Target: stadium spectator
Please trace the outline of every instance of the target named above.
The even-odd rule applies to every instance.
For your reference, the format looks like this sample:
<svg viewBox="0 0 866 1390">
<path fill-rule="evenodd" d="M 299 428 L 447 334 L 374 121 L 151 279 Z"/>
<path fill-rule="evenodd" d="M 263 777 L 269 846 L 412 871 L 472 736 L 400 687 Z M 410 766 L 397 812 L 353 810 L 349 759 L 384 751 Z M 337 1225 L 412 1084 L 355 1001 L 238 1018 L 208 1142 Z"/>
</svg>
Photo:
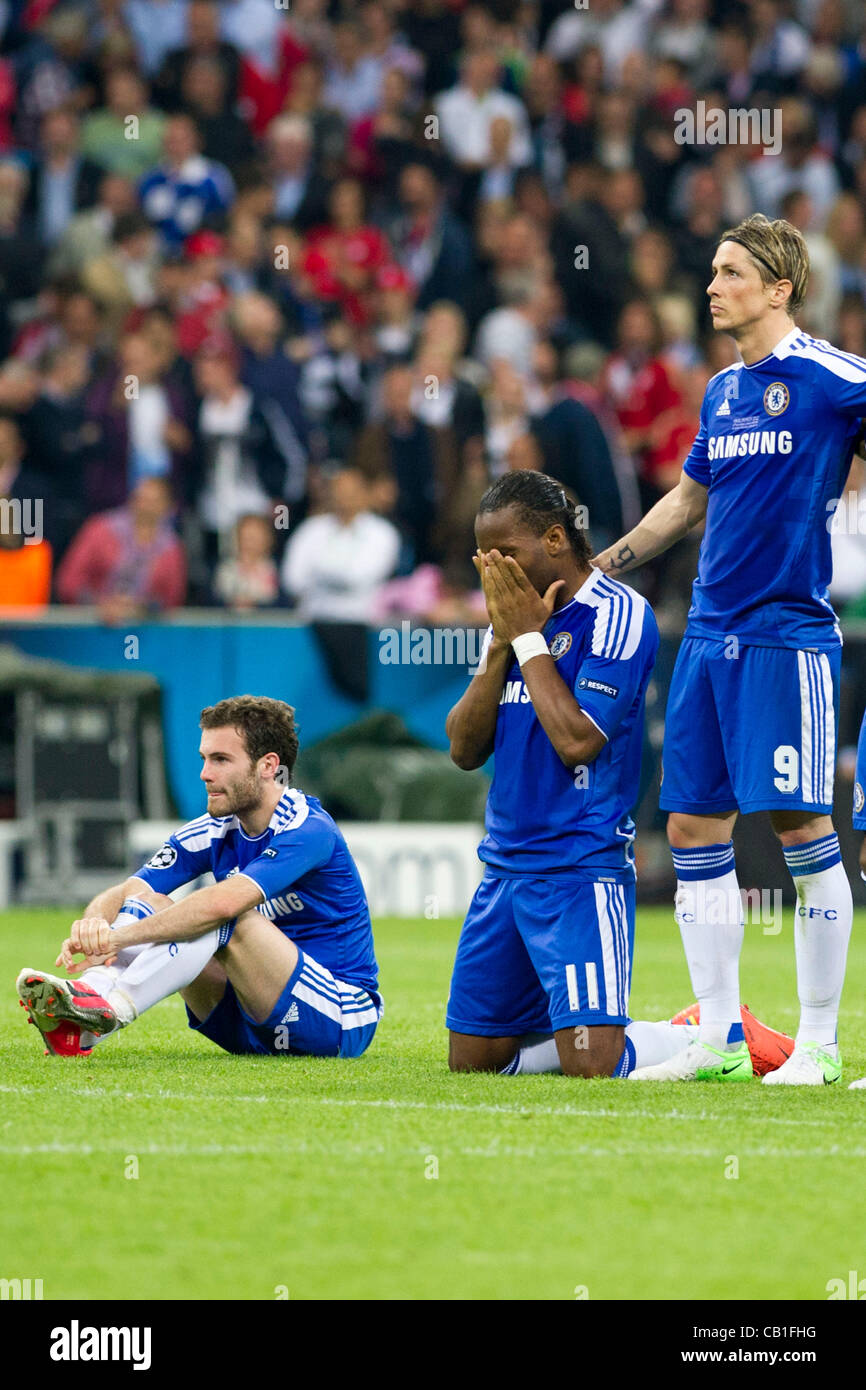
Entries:
<svg viewBox="0 0 866 1390">
<path fill-rule="evenodd" d="M 204 158 L 200 152 L 200 138 L 196 124 L 190 116 L 181 114 L 170 117 L 166 124 L 163 137 L 163 162 L 144 177 L 139 192 L 142 207 L 149 221 L 158 228 L 168 248 L 176 248 L 206 222 L 226 212 L 235 197 L 234 184 L 228 171 L 222 164 Z"/>
<path fill-rule="evenodd" d="M 11 529 L 7 536 L 12 549 L 12 541 L 27 539 L 42 533 L 46 519 L 50 520 L 53 500 L 45 480 L 34 465 L 34 459 L 28 452 L 27 442 L 22 432 L 20 420 L 11 414 L 0 414 L 0 497 L 4 502 L 3 512 L 11 518 Z M 41 567 L 27 565 L 21 560 L 19 564 L 22 571 L 32 577 L 34 569 L 41 574 Z"/>
<path fill-rule="evenodd" d="M 106 105 L 88 113 L 83 122 L 81 149 L 86 156 L 107 171 L 135 182 L 157 163 L 161 155 L 165 122 L 164 115 L 149 106 L 148 91 L 138 72 L 131 68 L 115 68 L 106 77 Z"/>
<path fill-rule="evenodd" d="M 279 572 L 273 556 L 275 540 L 274 525 L 269 517 L 253 513 L 240 517 L 235 526 L 233 540 L 233 553 L 218 564 L 215 574 L 213 589 L 216 602 L 236 611 L 273 607 L 280 602 Z"/>
<path fill-rule="evenodd" d="M 0 352 L 5 357 L 10 350 L 14 331 L 13 326 L 17 308 L 36 296 L 40 287 L 42 255 L 34 223 L 24 208 L 29 177 L 22 166 L 10 160 L 5 160 L 0 163 Z"/>
<path fill-rule="evenodd" d="M 317 299 L 337 303 L 350 322 L 361 325 L 369 323 L 372 312 L 371 296 L 377 271 L 390 260 L 390 250 L 387 241 L 380 231 L 366 220 L 363 186 L 357 179 L 343 178 L 333 187 L 329 200 L 329 222 L 312 230 L 306 238 L 301 270 L 310 279 Z"/>
<path fill-rule="evenodd" d="M 118 217 L 113 228 L 110 249 L 89 261 L 81 271 L 81 282 L 118 328 L 132 307 L 149 307 L 156 299 L 157 242 L 156 233 L 141 213 L 135 211 Z"/>
<path fill-rule="evenodd" d="M 403 165 L 413 157 L 413 123 L 409 79 L 405 71 L 396 67 L 385 70 L 382 80 L 381 100 L 376 110 L 354 122 L 349 132 L 347 163 L 350 171 L 368 183 L 375 182 L 392 194 Z"/>
<path fill-rule="evenodd" d="M 192 489 L 190 466 L 193 442 L 191 430 L 191 403 L 174 383 L 162 379 L 163 363 L 148 337 L 139 332 L 125 334 L 120 343 L 119 367 L 102 377 L 91 389 L 85 406 L 92 442 L 87 470 L 86 497 L 91 510 L 101 511 L 120 506 L 143 477 L 160 476 L 167 478 L 175 496 L 189 502 Z"/>
<path fill-rule="evenodd" d="M 250 129 L 233 108 L 228 96 L 225 68 L 215 56 L 197 56 L 186 66 L 182 82 L 182 95 L 185 108 L 195 119 L 200 133 L 202 154 L 208 159 L 222 162 L 236 179 L 255 156 L 255 146 Z"/>
<path fill-rule="evenodd" d="M 70 541 L 86 517 L 85 477 L 90 445 L 83 397 L 90 376 L 86 350 L 80 345 L 67 345 L 52 349 L 44 363 L 38 397 L 19 419 L 28 457 L 46 484 L 46 532 L 53 545 L 55 561 L 59 563 Z"/>
<path fill-rule="evenodd" d="M 410 366 L 398 365 L 388 368 L 383 381 L 383 417 L 380 422 L 369 424 L 358 437 L 352 461 L 374 487 L 374 495 L 381 499 L 379 509 L 386 510 L 401 531 L 409 568 L 441 558 L 441 553 L 434 544 L 437 516 L 443 501 L 448 498 L 457 481 L 458 467 L 457 439 L 447 425 L 439 428 L 422 423 L 412 407 L 414 375 Z"/>
<path fill-rule="evenodd" d="M 620 0 L 593 0 L 592 9 L 587 13 L 564 12 L 552 25 L 547 35 L 545 48 L 557 61 L 566 61 L 573 58 L 587 45 L 599 46 L 603 59 L 605 75 L 608 82 L 615 83 L 620 76 L 623 63 L 630 54 L 644 50 L 646 46 L 652 10 L 649 5 L 636 6 Z"/>
<path fill-rule="evenodd" d="M 462 222 L 449 210 L 442 186 L 433 168 L 419 158 L 405 166 L 400 176 L 396 212 L 388 221 L 388 235 L 395 252 L 395 259 L 402 265 L 418 288 L 418 307 L 423 310 L 436 300 L 447 298 L 463 304 L 470 290 L 474 256 L 469 235 Z"/>
<path fill-rule="evenodd" d="M 268 176 L 273 192 L 274 214 L 281 219 L 287 219 L 301 232 L 326 221 L 329 185 L 317 170 L 313 145 L 313 131 L 310 121 L 302 115 L 283 115 L 272 122 L 267 131 Z"/>
<path fill-rule="evenodd" d="M 310 123 L 313 139 L 313 156 L 316 169 L 324 179 L 336 178 L 343 170 L 347 123 L 339 111 L 327 107 L 323 101 L 324 69 L 321 61 L 312 55 L 299 64 L 292 74 L 291 85 L 282 106 L 282 114 L 302 116 Z M 297 7 L 294 12 L 297 19 Z"/>
<path fill-rule="evenodd" d="M 182 48 L 186 34 L 188 0 L 124 0 L 123 14 L 135 45 L 137 59 L 143 73 L 147 76 L 154 76 L 159 70 L 170 51 Z"/>
<path fill-rule="evenodd" d="M 413 393 L 413 407 L 418 417 L 427 424 L 439 427 L 448 424 L 453 430 L 462 457 L 469 441 L 481 442 L 484 432 L 484 409 L 471 365 L 464 356 L 468 338 L 466 318 L 458 306 L 448 301 L 432 304 L 424 317 L 416 355 L 418 375 Z"/>
<path fill-rule="evenodd" d="M 623 514 L 618 485 L 609 446 L 598 419 L 589 407 L 564 391 L 559 385 L 561 375 L 556 350 L 548 340 L 537 344 L 533 364 L 536 384 L 530 427 L 542 446 L 543 460 L 539 470 L 560 481 L 588 511 L 588 526 L 594 552 L 598 552 L 620 534 Z"/>
<path fill-rule="evenodd" d="M 636 297 L 624 307 L 618 322 L 618 350 L 609 360 L 605 370 L 603 388 L 617 414 L 627 448 L 637 462 L 643 495 L 654 500 L 666 489 L 670 477 L 660 469 L 659 442 L 667 425 L 666 416 L 680 406 L 682 400 L 660 355 L 660 322 L 649 301 Z"/>
<path fill-rule="evenodd" d="M 119 217 L 138 211 L 134 184 L 120 175 L 108 174 L 100 182 L 97 199 L 92 207 L 79 213 L 71 219 L 61 237 L 51 250 L 47 262 L 47 272 L 54 281 L 75 279 L 90 263 L 110 250 L 115 223 Z"/>
<path fill-rule="evenodd" d="M 298 616 L 308 621 L 339 622 L 365 622 L 371 619 L 377 590 L 394 572 L 400 551 L 400 534 L 390 521 L 370 511 L 370 491 L 364 476 L 356 468 L 342 468 L 329 480 L 329 510 L 303 521 L 288 540 L 281 568 L 282 588 L 296 600 Z"/>
<path fill-rule="evenodd" d="M 839 273 L 839 285 L 842 295 L 852 293 L 866 300 L 866 217 L 860 201 L 853 193 L 842 193 L 836 201 L 828 216 L 826 224 L 826 235 L 836 253 Z"/>
<path fill-rule="evenodd" d="M 297 366 L 282 349 L 280 341 L 283 327 L 279 312 L 271 300 L 262 294 L 250 292 L 235 297 L 232 313 L 233 326 L 241 346 L 240 381 L 253 392 L 260 409 L 265 415 L 286 462 L 286 470 L 280 493 L 294 508 L 305 498 L 308 448 L 307 427 L 299 396 L 300 375 Z"/>
<path fill-rule="evenodd" d="M 376 276 L 376 292 L 373 299 L 374 339 L 380 361 L 386 366 L 405 359 L 410 355 L 419 326 L 419 319 L 414 308 L 414 286 L 405 271 L 398 265 L 388 264 L 381 267 Z"/>
<path fill-rule="evenodd" d="M 201 402 L 196 423 L 201 455 L 195 503 L 197 516 L 204 534 L 206 559 L 210 567 L 216 559 L 229 557 L 234 528 L 240 517 L 249 513 L 271 516 L 274 503 L 281 498 L 286 474 L 286 460 L 270 416 L 250 389 L 241 382 L 239 354 L 230 338 L 215 338 L 204 343 L 197 354 L 194 366 L 195 382 Z"/>
<path fill-rule="evenodd" d="M 369 374 L 362 363 L 357 347 L 357 330 L 340 316 L 339 310 L 332 306 L 326 313 L 320 330 L 293 341 L 291 354 L 299 362 L 301 371 L 300 392 L 303 406 L 310 424 L 310 452 L 320 463 L 331 458 L 345 458 L 352 447 L 366 414 Z"/>
<path fill-rule="evenodd" d="M 398 30 L 393 7 L 382 0 L 363 0 L 360 10 L 360 16 L 365 56 L 369 62 L 377 68 L 382 83 L 390 72 L 400 73 L 414 86 L 422 76 L 424 68 L 423 58 L 411 48 L 404 34 Z"/>
<path fill-rule="evenodd" d="M 526 433 L 530 427 L 531 406 L 527 379 L 509 359 L 500 356 L 491 363 L 489 386 L 484 397 L 485 423 L 485 449 L 491 476 L 496 477 L 506 469 L 507 453 L 514 439 Z M 534 345 L 528 352 L 528 366 L 531 367 Z"/>
<path fill-rule="evenodd" d="M 153 90 L 159 105 L 173 113 L 183 109 L 183 84 L 188 65 L 200 57 L 217 59 L 224 71 L 227 100 L 231 105 L 237 99 L 240 79 L 240 56 L 235 46 L 220 36 L 221 7 L 212 0 L 189 0 L 186 16 L 186 44 L 168 52 L 155 78 Z"/>
<path fill-rule="evenodd" d="M 631 289 L 629 263 L 632 241 L 645 227 L 641 181 L 633 171 L 624 168 L 606 175 L 597 166 L 588 165 L 579 180 L 573 179 L 553 230 L 552 249 L 555 259 L 557 280 L 563 291 L 571 317 L 590 335 L 608 348 L 613 346 L 616 319 Z"/>
<path fill-rule="evenodd" d="M 762 151 L 761 156 L 750 165 L 749 176 L 752 184 L 754 203 L 770 217 L 779 217 L 784 196 L 796 189 L 808 193 L 818 216 L 827 216 L 840 190 L 839 178 L 831 159 L 819 146 L 817 124 L 814 114 L 802 99 L 788 98 L 780 102 L 778 113 L 784 135 L 780 150 L 767 145 Z"/>
<path fill-rule="evenodd" d="M 379 105 L 383 74 L 380 62 L 371 55 L 365 55 L 362 28 L 354 19 L 345 19 L 334 27 L 332 45 L 332 56 L 327 64 L 323 98 L 324 104 L 340 113 L 347 122 L 356 121 L 373 112 Z"/>
<path fill-rule="evenodd" d="M 0 608 L 31 609 L 43 608 L 50 602 L 53 561 L 52 547 L 44 531 L 45 523 L 50 520 L 54 501 L 44 480 L 33 468 L 26 444 L 17 421 L 9 415 L 0 415 Z"/>
<path fill-rule="evenodd" d="M 263 5 L 257 0 L 223 0 L 220 10 L 220 32 L 224 40 L 229 42 L 257 68 L 267 72 L 273 70 L 276 65 L 278 50 L 278 37 L 281 24 L 281 9 L 271 4 Z"/>
<path fill-rule="evenodd" d="M 91 517 L 74 539 L 57 573 L 57 589 L 60 600 L 68 604 L 97 604 L 101 622 L 112 625 L 179 606 L 184 600 L 186 589 L 186 564 L 183 545 L 170 524 L 175 505 L 169 483 L 162 477 L 148 477 L 138 482 L 124 506 Z"/>
<path fill-rule="evenodd" d="M 52 245 L 62 236 L 74 214 L 95 202 L 102 173 L 98 165 L 81 154 L 79 120 L 73 111 L 61 108 L 50 112 L 43 118 L 40 128 L 40 154 L 34 166 L 28 191 L 29 199 L 28 211 L 32 214 L 41 240 L 46 247 Z"/>
<path fill-rule="evenodd" d="M 498 87 L 500 62 L 494 51 L 483 48 L 465 54 L 461 68 L 461 79 L 457 85 L 439 94 L 434 105 L 439 124 L 439 136 L 448 155 L 461 170 L 471 172 L 485 168 L 491 152 L 491 128 L 496 118 L 503 118 L 508 123 L 507 162 L 513 168 L 531 163 L 532 150 L 526 109 L 518 99 Z"/>
</svg>

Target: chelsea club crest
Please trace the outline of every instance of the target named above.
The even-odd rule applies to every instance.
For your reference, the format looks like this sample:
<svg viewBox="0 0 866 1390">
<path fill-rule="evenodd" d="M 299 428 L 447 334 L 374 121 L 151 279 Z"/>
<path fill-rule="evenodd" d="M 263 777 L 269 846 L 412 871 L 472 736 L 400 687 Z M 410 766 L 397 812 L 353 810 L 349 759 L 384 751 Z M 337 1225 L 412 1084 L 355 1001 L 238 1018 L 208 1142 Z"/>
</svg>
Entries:
<svg viewBox="0 0 866 1390">
<path fill-rule="evenodd" d="M 764 408 L 768 414 L 774 417 L 783 413 L 787 408 L 790 402 L 790 394 L 787 387 L 782 382 L 775 382 L 766 388 L 763 399 Z"/>
<path fill-rule="evenodd" d="M 572 642 L 572 636 L 568 631 L 557 633 L 549 644 L 549 651 L 554 660 L 558 660 L 563 655 L 570 649 Z"/>
<path fill-rule="evenodd" d="M 858 815 L 861 813 L 866 803 L 866 797 L 864 797 L 864 789 L 860 783 L 856 782 L 854 786 L 854 794 L 853 803 L 854 813 Z"/>
</svg>

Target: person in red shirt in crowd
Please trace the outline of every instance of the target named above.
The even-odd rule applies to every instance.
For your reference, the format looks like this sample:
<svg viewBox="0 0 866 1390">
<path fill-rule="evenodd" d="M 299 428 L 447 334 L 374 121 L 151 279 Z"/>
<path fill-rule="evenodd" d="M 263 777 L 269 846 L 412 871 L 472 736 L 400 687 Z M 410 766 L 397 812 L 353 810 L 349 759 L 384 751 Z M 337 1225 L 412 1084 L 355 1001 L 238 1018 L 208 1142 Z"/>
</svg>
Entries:
<svg viewBox="0 0 866 1390">
<path fill-rule="evenodd" d="M 97 604 L 102 622 L 110 625 L 182 605 L 186 593 L 187 569 L 183 545 L 170 524 L 175 504 L 169 484 L 159 476 L 141 479 L 124 506 L 90 518 L 75 537 L 57 572 L 57 591 L 60 601 L 69 604 Z"/>
<path fill-rule="evenodd" d="M 660 464 L 656 431 L 659 418 L 681 406 L 681 397 L 659 352 L 661 333 L 657 315 L 650 302 L 642 298 L 633 298 L 626 303 L 619 316 L 617 331 L 618 347 L 608 361 L 602 379 L 603 392 L 615 411 L 624 436 L 625 445 L 634 458 L 638 469 L 642 505 L 646 508 L 654 504 L 665 489 L 659 472 Z"/>
<path fill-rule="evenodd" d="M 387 240 L 378 229 L 365 223 L 365 203 L 362 185 L 356 178 L 342 178 L 335 184 L 329 201 L 330 223 L 313 230 L 306 239 L 301 269 L 312 283 L 314 292 L 319 299 L 339 304 L 349 322 L 359 326 L 368 326 L 372 316 L 371 296 L 375 287 L 376 272 L 392 258 Z"/>
<path fill-rule="evenodd" d="M 652 431 L 655 480 L 662 491 L 668 491 L 679 482 L 683 463 L 691 448 L 700 426 L 700 412 L 703 398 L 711 373 L 703 363 L 690 367 L 672 369 L 672 378 L 676 387 L 681 393 L 681 403 L 659 417 Z"/>
<path fill-rule="evenodd" d="M 178 324 L 178 343 L 181 353 L 186 357 L 193 357 L 203 343 L 213 337 L 224 324 L 231 296 L 222 281 L 225 262 L 225 242 L 221 236 L 209 230 L 202 230 L 187 238 L 184 247 L 184 261 L 187 268 L 186 283 L 180 298 Z"/>
<path fill-rule="evenodd" d="M 396 67 L 385 71 L 382 87 L 382 99 L 376 111 L 360 118 L 352 125 L 348 139 L 347 160 L 350 170 L 369 183 L 384 179 L 389 170 L 384 156 L 390 142 L 398 148 L 411 149 L 413 125 L 409 104 L 410 84 L 407 74 Z"/>
<path fill-rule="evenodd" d="M 248 122 L 255 137 L 262 137 L 271 121 L 280 113 L 291 89 L 296 69 L 310 58 L 310 50 L 295 29 L 291 16 L 287 15 L 278 35 L 278 52 L 274 71 L 268 71 L 248 54 L 242 57 L 241 62 L 238 105 L 241 110 L 249 113 Z"/>
</svg>

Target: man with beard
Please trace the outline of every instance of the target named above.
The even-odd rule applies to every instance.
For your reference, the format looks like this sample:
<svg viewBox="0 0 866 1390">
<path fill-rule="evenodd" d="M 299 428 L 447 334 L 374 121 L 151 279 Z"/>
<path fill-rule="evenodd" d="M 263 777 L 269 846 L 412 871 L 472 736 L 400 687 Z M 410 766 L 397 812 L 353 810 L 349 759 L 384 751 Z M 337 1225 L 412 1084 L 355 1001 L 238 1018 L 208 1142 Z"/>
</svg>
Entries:
<svg viewBox="0 0 866 1390">
<path fill-rule="evenodd" d="M 189 1025 L 232 1054 L 358 1056 L 369 1046 L 382 1013 L 369 911 L 360 877 L 340 831 L 318 801 L 289 785 L 299 745 L 291 707 L 278 700 L 247 695 L 221 701 L 202 711 L 200 752 L 208 812 L 175 832 L 134 876 L 96 896 L 70 930 L 56 961 L 77 981 L 25 968 L 18 977 L 18 991 L 50 1054 L 88 1056 L 97 1042 L 127 1026 L 156 1002 L 179 990 L 186 1005 Z M 166 895 L 210 871 L 216 881 L 174 902 Z"/>
</svg>

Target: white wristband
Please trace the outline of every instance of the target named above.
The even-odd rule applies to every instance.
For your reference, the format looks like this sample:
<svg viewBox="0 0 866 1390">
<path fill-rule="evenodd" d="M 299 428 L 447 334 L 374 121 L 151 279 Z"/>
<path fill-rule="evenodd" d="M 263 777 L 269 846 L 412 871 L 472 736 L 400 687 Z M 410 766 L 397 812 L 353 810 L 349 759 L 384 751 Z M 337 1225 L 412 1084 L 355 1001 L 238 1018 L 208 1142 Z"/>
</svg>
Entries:
<svg viewBox="0 0 866 1390">
<path fill-rule="evenodd" d="M 514 638 L 511 644 L 516 657 L 521 667 L 530 659 L 537 656 L 550 654 L 548 645 L 543 635 L 539 632 L 529 632 Z"/>
</svg>

